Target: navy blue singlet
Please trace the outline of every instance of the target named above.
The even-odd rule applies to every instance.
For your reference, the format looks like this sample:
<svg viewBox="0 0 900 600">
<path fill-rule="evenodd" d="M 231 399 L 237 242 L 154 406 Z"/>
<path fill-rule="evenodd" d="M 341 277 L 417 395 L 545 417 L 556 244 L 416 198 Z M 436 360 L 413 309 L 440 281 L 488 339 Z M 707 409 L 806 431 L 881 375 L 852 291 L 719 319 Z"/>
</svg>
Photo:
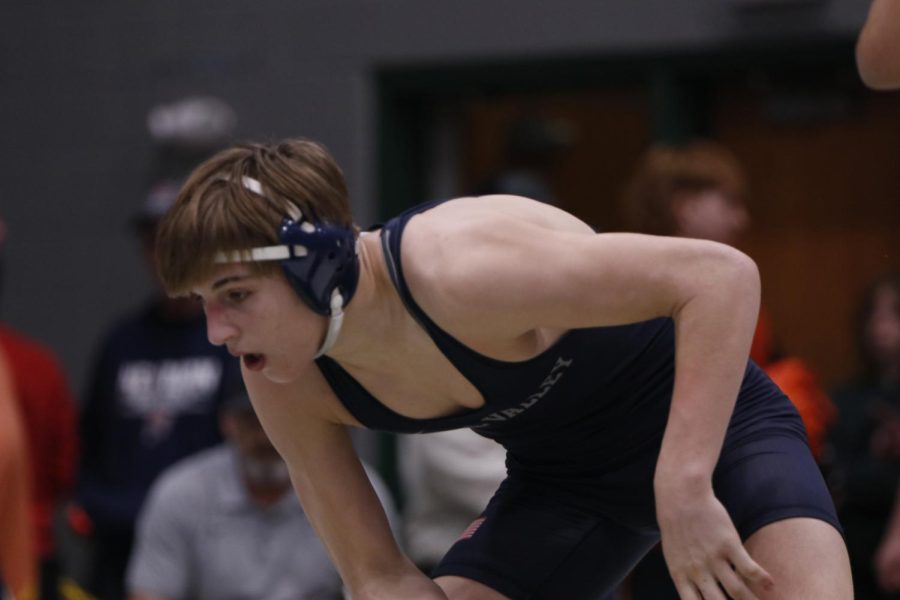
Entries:
<svg viewBox="0 0 900 600">
<path fill-rule="evenodd" d="M 413 419 L 397 414 L 372 396 L 335 361 L 325 356 L 316 361 L 327 380 L 349 412 L 367 428 L 402 433 L 420 433 L 468 427 L 503 444 L 520 465 L 531 470 L 552 469 L 556 476 L 576 450 L 590 451 L 592 465 L 603 472 L 629 461 L 629 457 L 658 444 L 667 419 L 674 374 L 674 330 L 672 320 L 663 318 L 622 326 L 575 329 L 564 334 L 553 346 L 532 359 L 516 362 L 499 361 L 473 351 L 442 330 L 419 307 L 406 285 L 400 258 L 403 231 L 410 218 L 438 204 L 432 203 L 407 210 L 387 223 L 381 231 L 383 249 L 392 278 L 405 305 L 450 362 L 479 390 L 485 401 L 484 407 L 441 418 Z M 755 425 L 771 416 L 760 404 L 780 391 L 754 364 L 748 364 L 730 437 L 751 433 Z"/>
<path fill-rule="evenodd" d="M 407 309 L 451 363 L 483 395 L 484 407 L 444 417 L 419 420 L 403 417 L 382 404 L 330 357 L 316 359 L 320 370 L 346 409 L 367 428 L 402 433 L 421 433 L 468 427 L 506 447 L 508 476 L 478 522 L 454 546 L 432 575 L 458 575 L 478 580 L 512 598 L 598 598 L 617 583 L 658 539 L 652 479 L 670 404 L 674 377 L 674 327 L 671 319 L 661 318 L 620 326 L 572 329 L 536 358 L 518 362 L 499 361 L 471 350 L 436 325 L 414 300 L 406 284 L 400 259 L 404 227 L 412 217 L 439 203 L 410 208 L 381 229 L 382 247 L 392 279 Z M 749 361 L 713 479 L 714 489 L 744 539 L 763 525 L 786 517 L 807 516 L 822 519 L 840 528 L 828 493 L 807 447 L 804 426 L 792 404 L 756 365 Z"/>
</svg>

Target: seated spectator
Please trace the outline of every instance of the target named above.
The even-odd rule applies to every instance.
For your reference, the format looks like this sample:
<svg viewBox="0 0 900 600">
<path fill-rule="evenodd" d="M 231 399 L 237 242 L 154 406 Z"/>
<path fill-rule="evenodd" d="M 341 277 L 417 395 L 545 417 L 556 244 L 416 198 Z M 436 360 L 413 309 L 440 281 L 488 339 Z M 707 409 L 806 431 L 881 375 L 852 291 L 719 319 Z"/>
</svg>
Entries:
<svg viewBox="0 0 900 600">
<path fill-rule="evenodd" d="M 888 528 L 900 478 L 900 276 L 894 275 L 877 280 L 864 298 L 858 324 L 858 339 L 864 367 L 859 375 L 836 390 L 834 397 L 839 413 L 839 419 L 831 437 L 834 465 L 831 481 L 850 556 L 856 596 L 868 600 L 900 597 L 883 591 L 878 584 L 875 571 L 876 550 Z M 886 567 L 891 562 L 890 556 L 880 556 L 880 563 Z M 892 579 L 883 575 L 885 581 Z"/>
<path fill-rule="evenodd" d="M 229 397 L 221 409 L 220 424 L 227 443 L 187 459 L 167 470 L 153 487 L 139 520 L 134 554 L 129 565 L 127 580 L 130 600 L 322 600 L 342 597 L 342 582 L 292 490 L 287 467 L 269 441 L 252 408 L 247 394 L 242 389 Z M 391 516 L 393 505 L 384 485 L 370 472 L 375 488 Z"/>
</svg>

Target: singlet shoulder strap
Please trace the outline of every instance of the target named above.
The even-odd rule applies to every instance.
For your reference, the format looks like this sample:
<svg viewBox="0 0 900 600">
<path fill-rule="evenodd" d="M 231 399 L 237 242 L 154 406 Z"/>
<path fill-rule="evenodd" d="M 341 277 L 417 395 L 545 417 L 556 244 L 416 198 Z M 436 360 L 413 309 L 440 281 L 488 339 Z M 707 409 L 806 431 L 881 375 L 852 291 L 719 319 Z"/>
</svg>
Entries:
<svg viewBox="0 0 900 600">
<path fill-rule="evenodd" d="M 409 312 L 429 334 L 434 339 L 436 332 L 440 338 L 447 336 L 428 316 L 414 300 L 406 283 L 402 268 L 400 251 L 402 234 L 408 222 L 412 217 L 445 202 L 441 200 L 413 207 L 387 222 L 382 229 L 381 236 L 381 244 L 389 275 L 403 302 Z"/>
</svg>

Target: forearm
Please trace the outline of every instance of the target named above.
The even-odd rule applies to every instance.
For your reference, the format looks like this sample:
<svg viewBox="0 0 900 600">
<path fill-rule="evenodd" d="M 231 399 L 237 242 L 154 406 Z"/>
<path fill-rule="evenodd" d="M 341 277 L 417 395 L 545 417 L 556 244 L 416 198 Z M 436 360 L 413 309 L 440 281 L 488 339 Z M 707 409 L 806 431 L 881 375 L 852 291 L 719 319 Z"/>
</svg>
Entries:
<svg viewBox="0 0 900 600">
<path fill-rule="evenodd" d="M 704 283 L 696 287 L 696 292 L 677 308 L 674 315 L 676 338 L 676 371 L 672 403 L 656 472 L 656 485 L 660 492 L 673 485 L 711 485 L 711 475 L 716 463 L 746 368 L 748 354 L 759 309 L 759 280 L 755 265 L 744 256 L 729 255 L 723 259 L 712 261 L 711 270 L 704 269 Z"/>
</svg>

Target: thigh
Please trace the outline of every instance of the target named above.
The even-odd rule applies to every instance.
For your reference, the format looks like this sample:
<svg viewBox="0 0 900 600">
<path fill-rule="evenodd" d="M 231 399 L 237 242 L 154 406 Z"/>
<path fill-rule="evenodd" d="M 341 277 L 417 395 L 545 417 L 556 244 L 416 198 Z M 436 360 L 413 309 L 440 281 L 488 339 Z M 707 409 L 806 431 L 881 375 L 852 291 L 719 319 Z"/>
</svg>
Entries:
<svg viewBox="0 0 900 600">
<path fill-rule="evenodd" d="M 849 600 L 853 598 L 853 589 L 848 556 L 842 537 L 832 525 L 821 520 L 808 518 L 793 518 L 775 522 L 765 526 L 753 534 L 746 542 L 746 547 L 755 560 L 772 575 L 775 582 L 772 599 L 784 600 Z"/>
<path fill-rule="evenodd" d="M 542 599 L 595 600 L 612 590 L 658 538 L 657 533 L 636 531 L 613 520 L 566 502 L 565 494 L 513 484 L 507 481 L 483 513 L 453 546 L 432 574 L 452 599 L 479 598 Z M 498 595 L 477 594 L 482 585 Z"/>
<path fill-rule="evenodd" d="M 749 552 L 775 579 L 776 589 L 768 600 L 849 599 L 853 597 L 848 557 L 831 497 L 805 440 L 797 436 L 780 433 L 739 444 L 724 451 L 713 479 L 717 495 L 728 510 Z"/>
<path fill-rule="evenodd" d="M 811 518 L 823 521 L 840 533 L 841 529 L 830 493 L 804 439 L 793 435 L 778 433 L 765 437 L 761 437 L 726 448 L 723 452 L 713 478 L 715 493 L 728 511 L 742 539 L 746 541 L 752 534 L 769 524 L 790 518 Z"/>
</svg>

